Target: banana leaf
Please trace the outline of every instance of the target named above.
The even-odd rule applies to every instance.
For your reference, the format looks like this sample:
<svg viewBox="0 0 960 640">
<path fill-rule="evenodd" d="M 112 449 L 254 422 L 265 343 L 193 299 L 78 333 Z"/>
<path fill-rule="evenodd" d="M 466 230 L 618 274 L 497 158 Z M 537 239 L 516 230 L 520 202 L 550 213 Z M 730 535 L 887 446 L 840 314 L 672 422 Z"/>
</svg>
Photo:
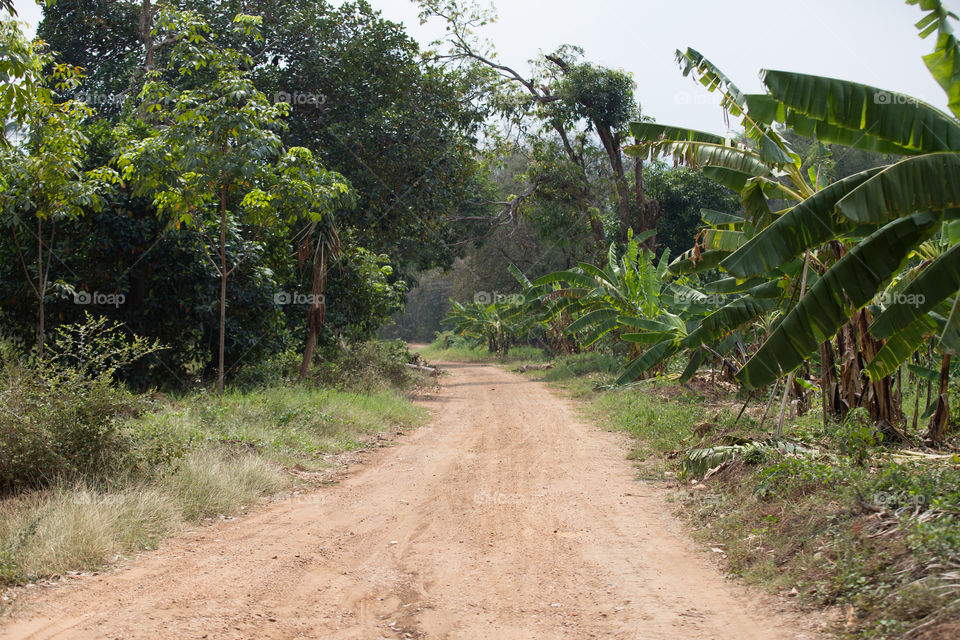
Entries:
<svg viewBox="0 0 960 640">
<path fill-rule="evenodd" d="M 763 274 L 781 266 L 805 252 L 854 229 L 855 225 L 840 218 L 835 212 L 836 203 L 880 172 L 883 168 L 876 168 L 859 173 L 829 185 L 795 206 L 748 241 L 744 245 L 723 261 L 722 266 L 724 270 L 740 278 Z"/>
<path fill-rule="evenodd" d="M 944 152 L 906 158 L 895 164 L 885 168 L 838 201 L 836 206 L 847 219 L 862 223 L 884 223 L 892 218 L 928 210 L 941 211 L 960 207 L 960 153 Z"/>
<path fill-rule="evenodd" d="M 772 96 L 786 107 L 815 120 L 821 120 L 838 127 L 862 132 L 863 138 L 873 137 L 890 141 L 907 149 L 927 153 L 939 151 L 960 150 L 960 124 L 948 115 L 925 103 L 906 95 L 840 79 L 781 71 L 763 70 L 760 77 Z M 836 143 L 851 143 L 849 137 Z M 822 137 L 821 142 L 835 141 Z"/>
<path fill-rule="evenodd" d="M 822 276 L 783 319 L 768 339 L 736 375 L 747 388 L 758 388 L 773 382 L 802 364 L 825 341 L 832 338 L 840 327 L 847 322 L 855 311 L 868 303 L 902 267 L 913 249 L 935 232 L 940 223 L 939 216 L 929 212 L 895 220 L 882 228 L 852 249 Z"/>
<path fill-rule="evenodd" d="M 956 245 L 948 250 L 938 258 L 920 271 L 919 275 L 903 289 L 895 294 L 895 298 L 875 320 L 870 327 L 870 333 L 879 338 L 886 338 L 912 324 L 944 300 L 957 294 L 960 289 L 960 245 Z"/>
</svg>

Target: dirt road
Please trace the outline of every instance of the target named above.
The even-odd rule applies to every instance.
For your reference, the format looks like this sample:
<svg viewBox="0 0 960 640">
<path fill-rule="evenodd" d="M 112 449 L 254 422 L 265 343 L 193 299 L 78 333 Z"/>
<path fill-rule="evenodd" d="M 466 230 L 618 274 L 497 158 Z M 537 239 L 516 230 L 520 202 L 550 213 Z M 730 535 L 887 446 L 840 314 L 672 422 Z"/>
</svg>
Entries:
<svg viewBox="0 0 960 640">
<path fill-rule="evenodd" d="M 683 533 L 660 489 L 635 480 L 621 438 L 578 421 L 573 409 L 542 385 L 490 366 L 453 364 L 443 392 L 429 402 L 437 414 L 431 426 L 414 432 L 396 446 L 372 452 L 337 485 L 310 495 L 277 503 L 246 518 L 218 523 L 169 542 L 115 572 L 84 578 L 42 592 L 0 628 L 2 638 L 348 638 L 553 639 L 614 638 L 654 640 L 785 639 L 816 637 L 725 578 Z"/>
</svg>

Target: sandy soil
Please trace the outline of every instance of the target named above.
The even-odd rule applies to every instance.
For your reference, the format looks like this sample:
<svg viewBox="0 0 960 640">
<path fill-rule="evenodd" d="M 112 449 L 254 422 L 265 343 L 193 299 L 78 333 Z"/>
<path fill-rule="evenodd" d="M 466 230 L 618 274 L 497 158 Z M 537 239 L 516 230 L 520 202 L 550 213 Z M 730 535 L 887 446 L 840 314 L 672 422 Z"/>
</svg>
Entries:
<svg viewBox="0 0 960 640">
<path fill-rule="evenodd" d="M 436 412 L 431 426 L 415 431 L 396 446 L 373 451 L 348 471 L 339 485 L 277 503 L 242 519 L 218 522 L 171 541 L 115 571 L 36 590 L 0 628 L 1 638 L 379 638 L 522 639 L 583 638 L 772 640 L 819 637 L 777 601 L 757 595 L 722 577 L 709 551 L 696 547 L 673 516 L 664 489 L 636 480 L 621 437 L 582 423 L 571 406 L 540 384 L 491 366 L 450 364 L 444 390 L 427 402 Z"/>
</svg>

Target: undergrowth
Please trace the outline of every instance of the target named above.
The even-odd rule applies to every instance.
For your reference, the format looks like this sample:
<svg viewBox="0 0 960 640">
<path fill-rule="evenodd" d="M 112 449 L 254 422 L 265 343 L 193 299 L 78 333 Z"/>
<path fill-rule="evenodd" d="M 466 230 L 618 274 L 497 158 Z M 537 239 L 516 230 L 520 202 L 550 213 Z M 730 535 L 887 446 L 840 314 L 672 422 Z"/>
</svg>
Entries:
<svg viewBox="0 0 960 640">
<path fill-rule="evenodd" d="M 177 396 L 131 394 L 113 375 L 116 371 L 157 346 L 129 340 L 107 321 L 90 319 L 82 325 L 67 325 L 43 359 L 21 354 L 8 345 L 0 348 L 0 584 L 20 584 L 60 573 L 97 568 L 156 544 L 185 525 L 239 513 L 262 498 L 310 481 L 310 473 L 335 464 L 335 454 L 364 447 L 378 431 L 416 427 L 426 421 L 427 411 L 412 404 L 404 394 L 420 377 L 404 364 L 411 359 L 401 343 L 370 343 L 337 348 L 307 381 L 295 381 L 296 354 L 281 354 L 271 361 L 250 365 L 221 398 L 206 389 Z"/>
<path fill-rule="evenodd" d="M 642 381 L 628 387 L 610 387 L 614 375 L 606 358 L 595 353 L 556 358 L 552 369 L 527 373 L 589 400 L 588 413 L 600 427 L 630 433 L 635 444 L 630 457 L 638 462 L 641 476 L 653 480 L 676 479 L 678 506 L 703 544 L 723 550 L 731 572 L 777 592 L 796 596 L 803 607 L 836 609 L 837 633 L 847 638 L 953 638 L 960 618 L 960 457 L 933 457 L 892 447 L 864 415 L 855 411 L 842 423 L 823 425 L 815 410 L 788 420 L 782 436 L 775 437 L 775 414 L 759 425 L 765 402 L 753 402 L 737 421 L 742 400 L 702 379 L 683 386 L 668 377 Z M 707 463 L 700 467 L 688 463 L 693 452 L 705 452 Z"/>
</svg>

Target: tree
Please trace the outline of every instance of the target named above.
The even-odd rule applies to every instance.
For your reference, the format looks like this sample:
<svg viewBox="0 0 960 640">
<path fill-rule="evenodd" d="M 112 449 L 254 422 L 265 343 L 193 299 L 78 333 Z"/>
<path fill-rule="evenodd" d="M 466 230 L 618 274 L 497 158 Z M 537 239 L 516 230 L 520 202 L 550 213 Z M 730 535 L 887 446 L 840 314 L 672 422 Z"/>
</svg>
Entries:
<svg viewBox="0 0 960 640">
<path fill-rule="evenodd" d="M 196 13 L 163 10 L 155 32 L 175 39 L 166 73 L 151 70 L 140 96 L 142 113 L 154 127 L 147 135 L 131 141 L 118 160 L 126 178 L 135 183 L 135 195 L 152 194 L 159 213 L 171 219 L 173 226 L 184 224 L 204 229 L 215 206 L 219 237 L 217 257 L 208 256 L 220 281 L 219 307 L 220 319 L 217 389 L 222 394 L 225 374 L 224 354 L 228 277 L 246 257 L 247 248 L 239 255 L 227 255 L 228 235 L 240 237 L 245 222 L 258 228 L 286 228 L 298 219 L 319 220 L 337 206 L 350 191 L 346 182 L 320 169 L 308 149 L 291 149 L 281 156 L 282 146 L 278 133 L 288 106 L 272 103 L 255 87 L 249 74 L 250 58 L 234 49 L 217 45 L 208 39 L 209 27 Z M 243 35 L 255 37 L 262 19 L 238 14 L 233 27 Z M 168 80 L 177 70 L 180 83 Z"/>
<path fill-rule="evenodd" d="M 728 214 L 736 214 L 740 206 L 736 193 L 724 186 L 687 167 L 671 167 L 660 161 L 646 165 L 644 179 L 647 190 L 659 204 L 662 213 L 657 230 L 658 249 L 669 248 L 672 255 L 680 255 L 692 246 L 701 227 L 702 210 L 706 209 Z"/>
<path fill-rule="evenodd" d="M 446 22 L 450 52 L 439 55 L 438 59 L 466 65 L 475 75 L 487 78 L 486 91 L 493 110 L 510 119 L 521 129 L 531 117 L 541 124 L 541 135 L 555 136 L 557 148 L 562 150 L 569 168 L 581 174 L 588 185 L 590 170 L 588 152 L 591 137 L 595 136 L 605 160 L 604 170 L 617 221 L 617 240 L 625 244 L 630 228 L 639 234 L 657 228 L 660 212 L 656 202 L 647 197 L 643 180 L 643 163 L 639 157 L 625 161 L 621 148 L 627 124 L 640 113 L 633 94 L 635 86 L 628 73 L 582 62 L 582 50 L 566 45 L 538 60 L 532 75 L 526 76 L 497 60 L 490 47 L 477 40 L 474 31 L 495 19 L 491 12 L 479 9 L 475 4 L 462 4 L 456 0 L 421 0 L 421 21 L 437 16 Z M 603 251 L 607 244 L 596 196 L 584 199 L 593 201 L 590 222 L 598 248 Z M 537 193 L 538 184 L 534 181 L 523 197 L 528 198 Z M 653 237 L 648 234 L 646 244 L 653 247 Z"/>
<path fill-rule="evenodd" d="M 889 377 L 931 333 L 939 334 L 939 349 L 953 354 L 957 347 L 957 258 L 954 208 L 960 203 L 955 177 L 960 169 L 960 121 L 910 97 L 852 82 L 779 71 L 763 71 L 767 94 L 747 96 L 697 52 L 677 53 L 686 73 L 696 71 L 704 85 L 721 93 L 723 107 L 743 118 L 747 144 L 730 142 L 707 133 L 637 122 L 631 128 L 650 150 L 667 151 L 724 184 L 739 189 L 750 222 L 727 230 L 706 231 L 703 237 L 713 251 L 712 262 L 741 282 L 759 277 L 796 276 L 798 262 L 803 264 L 801 295 L 789 303 L 763 343 L 737 375 L 751 389 L 793 374 L 819 348 L 825 409 L 868 406 L 874 419 L 892 431 L 901 414 Z M 801 173 L 803 159 L 792 151 L 774 127 L 789 126 L 802 136 L 813 136 L 822 143 L 850 145 L 863 151 L 901 156 L 900 162 L 865 170 L 827 185 L 820 167 Z M 935 0 L 923 5 L 930 12 L 920 23 L 924 35 L 939 31 L 937 49 L 925 60 L 950 97 L 960 90 L 960 51 L 949 23 L 951 15 Z M 935 311 L 947 301 L 948 318 L 938 329 Z M 807 265 L 812 265 L 813 281 L 805 297 Z M 836 337 L 840 358 L 836 358 L 829 342 Z M 839 377 L 834 369 L 838 359 L 843 369 Z M 778 211 L 774 205 L 785 201 L 790 204 Z M 698 247 L 694 259 L 705 260 Z"/>
<path fill-rule="evenodd" d="M 468 97 L 472 89 L 470 78 L 422 61 L 417 43 L 398 25 L 382 18 L 366 1 L 333 3 L 302 0 L 225 0 L 218 2 L 182 0 L 176 6 L 193 9 L 228 46 L 248 54 L 250 76 L 256 88 L 274 102 L 288 103 L 287 127 L 278 133 L 284 145 L 309 147 L 324 166 L 338 170 L 354 186 L 358 201 L 355 213 L 339 222 L 356 230 L 358 241 L 376 253 L 387 253 L 402 272 L 450 264 L 459 250 L 450 228 L 467 201 L 477 200 L 475 175 L 481 170 L 474 153 L 477 133 L 485 116 Z M 111 99 L 112 106 L 97 104 L 99 115 L 115 121 L 121 116 L 120 101 L 138 93 L 147 66 L 168 67 L 174 43 L 167 35 L 151 36 L 159 7 L 147 0 L 115 0 L 92 3 L 62 0 L 46 8 L 39 33 L 71 63 L 88 68 L 90 88 L 77 91 Z M 258 41 L 231 32 L 232 19 L 239 13 L 264 16 Z"/>
<path fill-rule="evenodd" d="M 35 46 L 26 44 L 15 24 L 4 22 L 0 28 L 0 40 L 4 49 L 19 53 L 15 61 L 4 61 L 7 71 L 22 81 L 9 91 L 2 107 L 14 120 L 14 126 L 23 140 L 0 151 L 0 164 L 4 177 L 0 195 L 0 221 L 10 231 L 16 250 L 16 255 L 30 289 L 37 302 L 36 345 L 39 354 L 43 353 L 46 331 L 45 309 L 52 282 L 53 251 L 58 225 L 83 215 L 86 208 L 98 208 L 102 203 L 97 191 L 117 178 L 115 173 L 105 168 L 82 171 L 87 140 L 81 129 L 81 122 L 90 112 L 77 101 L 56 102 L 53 90 L 75 86 L 81 77 L 80 71 L 67 65 L 55 64 L 51 56 Z M 28 265 L 29 245 L 35 246 L 32 265 Z M 46 75 L 40 72 L 45 66 L 51 69 Z"/>
</svg>

